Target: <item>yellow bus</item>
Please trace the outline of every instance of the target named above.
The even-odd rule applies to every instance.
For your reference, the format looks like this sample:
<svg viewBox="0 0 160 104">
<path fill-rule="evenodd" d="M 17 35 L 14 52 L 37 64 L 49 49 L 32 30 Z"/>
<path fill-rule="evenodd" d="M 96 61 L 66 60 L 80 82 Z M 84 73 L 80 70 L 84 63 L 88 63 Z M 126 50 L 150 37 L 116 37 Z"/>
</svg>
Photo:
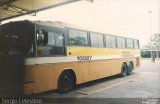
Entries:
<svg viewBox="0 0 160 104">
<path fill-rule="evenodd" d="M 0 93 L 6 93 L 5 91 L 9 89 L 10 93 L 19 90 L 23 91 L 24 94 L 33 94 L 51 90 L 56 89 L 61 92 L 66 92 L 72 89 L 75 85 L 90 81 L 119 74 L 123 77 L 132 74 L 132 71 L 137 68 L 140 64 L 140 58 L 139 41 L 136 39 L 129 38 L 91 31 L 75 26 L 61 22 L 37 21 L 26 21 L 20 21 L 7 23 L 0 26 L 0 68 L 1 78 L 0 87 L 4 90 Z"/>
</svg>

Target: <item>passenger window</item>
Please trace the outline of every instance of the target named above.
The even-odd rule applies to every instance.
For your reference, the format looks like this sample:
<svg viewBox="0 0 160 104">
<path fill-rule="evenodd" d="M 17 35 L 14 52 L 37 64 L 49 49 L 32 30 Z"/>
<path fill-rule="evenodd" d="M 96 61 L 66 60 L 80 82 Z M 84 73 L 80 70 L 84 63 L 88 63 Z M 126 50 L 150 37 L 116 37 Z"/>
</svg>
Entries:
<svg viewBox="0 0 160 104">
<path fill-rule="evenodd" d="M 103 35 L 97 35 L 98 37 L 98 44 L 101 49 L 102 47 L 103 49 L 104 45 Z"/>
<path fill-rule="evenodd" d="M 64 47 L 64 36 L 61 34 L 55 34 L 56 46 L 62 47 L 63 45 Z"/>
<path fill-rule="evenodd" d="M 98 47 L 103 48 L 104 47 L 104 43 L 103 36 L 102 34 L 94 33 L 90 33 L 91 42 L 91 46 L 94 47 Z"/>
<path fill-rule="evenodd" d="M 88 46 L 88 37 L 87 32 L 76 30 L 69 30 L 69 45 L 73 45 L 82 46 Z"/>
<path fill-rule="evenodd" d="M 64 36 L 63 34 L 59 34 L 52 32 L 47 32 L 49 33 L 45 35 L 48 35 L 43 37 L 47 37 L 45 44 L 42 45 L 37 43 L 37 55 L 40 57 L 50 56 L 59 55 L 63 55 L 65 54 L 64 41 Z"/>
<path fill-rule="evenodd" d="M 120 48 L 126 48 L 125 38 L 119 37 L 117 37 L 117 47 Z"/>
<path fill-rule="evenodd" d="M 41 45 L 42 46 L 47 44 L 48 40 L 48 33 L 45 31 L 40 29 L 36 31 L 36 33 L 37 45 Z"/>
<path fill-rule="evenodd" d="M 131 39 L 127 39 L 127 48 L 133 48 L 133 40 Z"/>
<path fill-rule="evenodd" d="M 134 40 L 134 47 L 135 49 L 139 49 L 139 41 L 138 40 Z"/>
<path fill-rule="evenodd" d="M 98 43 L 97 34 L 93 33 L 90 33 L 91 42 L 91 46 L 94 47 L 98 47 Z"/>
<path fill-rule="evenodd" d="M 46 45 L 49 45 L 54 46 L 56 41 L 55 42 L 55 37 L 54 33 L 50 32 L 48 34 L 48 44 Z"/>
<path fill-rule="evenodd" d="M 105 36 L 106 42 L 106 47 L 109 48 L 116 48 L 116 43 L 115 36 L 111 36 L 107 35 Z"/>
</svg>

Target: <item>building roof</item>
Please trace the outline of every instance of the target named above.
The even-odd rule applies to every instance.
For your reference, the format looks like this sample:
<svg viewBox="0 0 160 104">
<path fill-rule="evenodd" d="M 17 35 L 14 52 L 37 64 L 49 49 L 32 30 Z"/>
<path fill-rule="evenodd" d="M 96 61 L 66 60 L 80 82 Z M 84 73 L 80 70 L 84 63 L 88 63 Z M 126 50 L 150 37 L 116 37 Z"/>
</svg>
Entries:
<svg viewBox="0 0 160 104">
<path fill-rule="evenodd" d="M 70 3 L 77 1 L 81 1 L 79 0 L 0 0 L 0 22 L 5 20 L 13 18 L 19 16 L 26 15 L 24 14 L 36 15 L 36 12 L 50 8 L 51 8 L 62 5 Z"/>
</svg>

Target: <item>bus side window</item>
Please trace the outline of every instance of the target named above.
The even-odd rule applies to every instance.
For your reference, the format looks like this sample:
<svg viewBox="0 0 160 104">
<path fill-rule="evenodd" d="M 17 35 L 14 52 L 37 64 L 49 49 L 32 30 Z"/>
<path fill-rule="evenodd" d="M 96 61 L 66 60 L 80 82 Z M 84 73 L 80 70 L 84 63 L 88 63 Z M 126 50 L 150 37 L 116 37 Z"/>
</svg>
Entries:
<svg viewBox="0 0 160 104">
<path fill-rule="evenodd" d="M 91 47 L 96 47 L 103 48 L 104 46 L 104 42 L 103 35 L 98 33 L 90 33 L 91 45 Z"/>
<path fill-rule="evenodd" d="M 135 49 L 139 49 L 139 41 L 138 40 L 134 40 L 134 47 Z"/>
<path fill-rule="evenodd" d="M 55 45 L 52 49 L 54 55 L 64 55 L 65 54 L 64 41 L 64 35 L 63 34 L 59 34 L 55 33 L 55 38 L 56 42 L 55 40 Z"/>
<path fill-rule="evenodd" d="M 127 39 L 127 48 L 132 48 L 130 49 L 134 48 L 133 40 L 131 39 Z"/>
<path fill-rule="evenodd" d="M 125 38 L 119 37 L 117 37 L 117 48 L 124 48 L 122 49 L 126 48 L 126 45 Z"/>
<path fill-rule="evenodd" d="M 69 32 L 69 45 L 72 46 L 88 46 L 88 37 L 87 32 L 82 31 L 78 30 L 70 29 Z"/>
<path fill-rule="evenodd" d="M 106 43 L 106 47 L 109 48 L 116 48 L 116 43 L 115 36 L 111 36 L 107 35 L 105 37 Z"/>
<path fill-rule="evenodd" d="M 47 38 L 47 42 L 44 42 L 46 43 L 42 45 L 37 43 L 38 47 L 37 45 L 38 51 L 37 52 L 38 56 L 42 57 L 45 56 L 49 56 L 60 55 L 64 55 L 65 54 L 64 41 L 64 35 L 63 34 L 59 34 L 52 32 L 48 32 Z"/>
<path fill-rule="evenodd" d="M 47 44 L 48 40 L 48 33 L 46 31 L 42 30 L 38 29 L 40 30 L 37 30 L 37 35 L 36 33 L 37 41 L 37 45 L 41 45 L 42 46 Z"/>
</svg>

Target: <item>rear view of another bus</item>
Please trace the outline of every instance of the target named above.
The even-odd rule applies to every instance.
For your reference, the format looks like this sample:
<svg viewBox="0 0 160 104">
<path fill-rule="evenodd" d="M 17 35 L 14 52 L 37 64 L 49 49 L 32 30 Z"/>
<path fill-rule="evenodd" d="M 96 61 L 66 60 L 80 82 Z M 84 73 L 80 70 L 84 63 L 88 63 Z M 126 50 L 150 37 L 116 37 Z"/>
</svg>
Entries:
<svg viewBox="0 0 160 104">
<path fill-rule="evenodd" d="M 20 21 L 18 22 L 11 22 L 0 26 L 0 96 L 18 96 L 23 94 L 24 73 L 24 59 L 27 57 L 34 56 L 33 49 L 34 35 L 33 35 L 35 30 L 34 27 L 30 22 L 26 21 Z"/>
</svg>

